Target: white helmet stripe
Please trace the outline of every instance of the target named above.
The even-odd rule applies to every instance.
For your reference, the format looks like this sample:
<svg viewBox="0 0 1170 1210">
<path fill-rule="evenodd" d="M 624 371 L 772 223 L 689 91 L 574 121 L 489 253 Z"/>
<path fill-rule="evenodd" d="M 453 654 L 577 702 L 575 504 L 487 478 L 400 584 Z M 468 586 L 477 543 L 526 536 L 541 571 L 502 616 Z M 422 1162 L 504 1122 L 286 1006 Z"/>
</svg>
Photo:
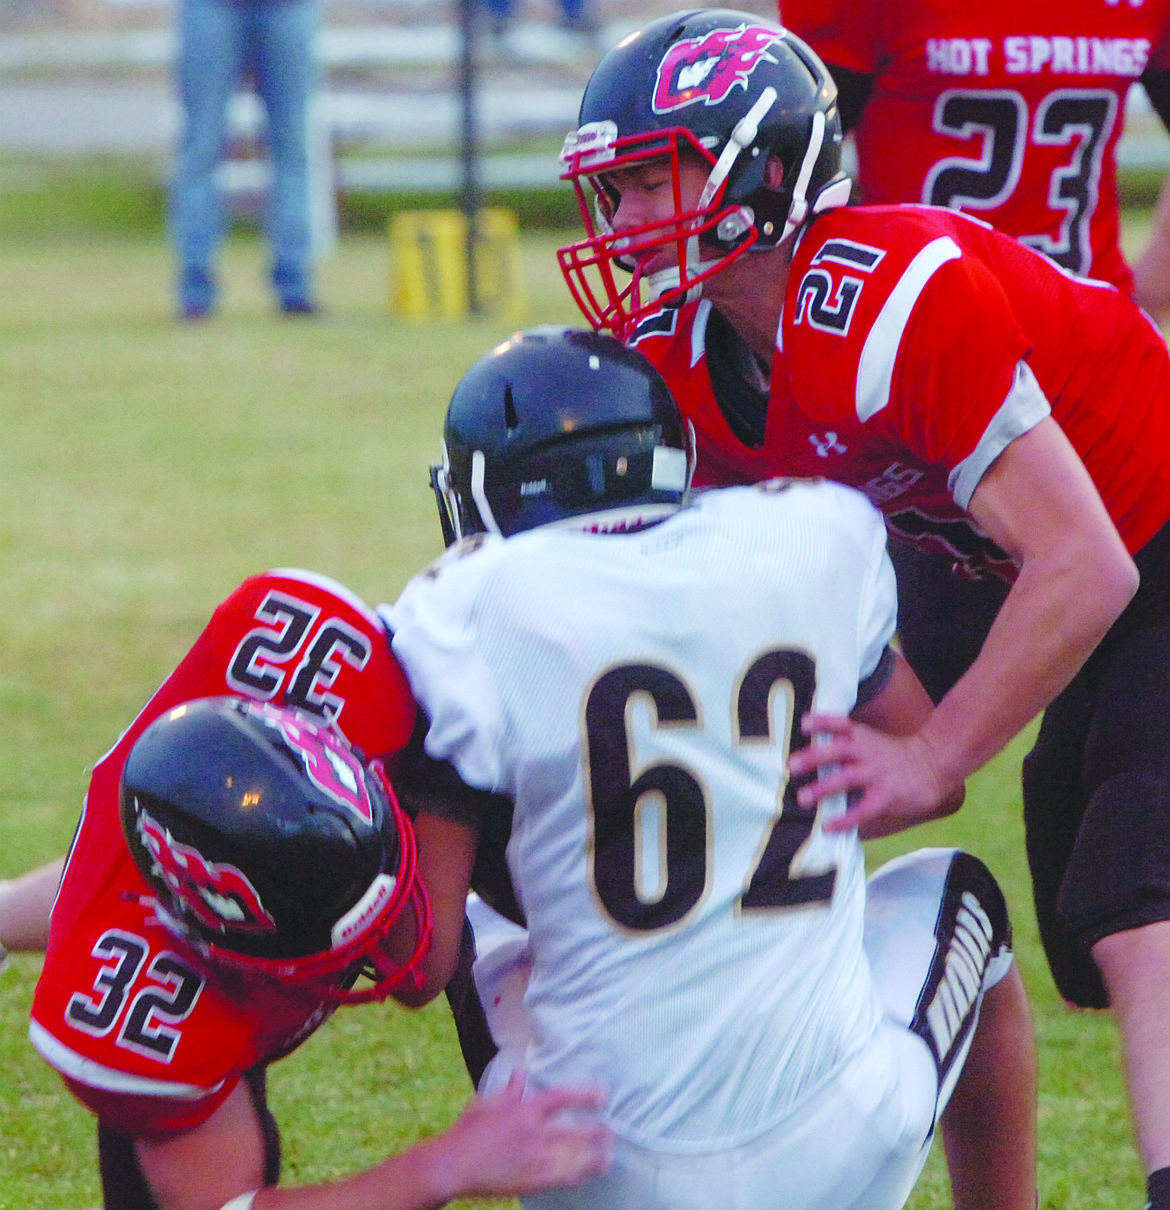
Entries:
<svg viewBox="0 0 1170 1210">
<path fill-rule="evenodd" d="M 754 142 L 757 136 L 760 123 L 777 100 L 777 91 L 770 86 L 765 88 L 745 116 L 736 124 L 727 143 L 707 179 L 697 204 L 700 212 L 708 207 L 730 172 L 740 153 Z"/>
<path fill-rule="evenodd" d="M 785 229 L 784 238 L 803 223 L 808 212 L 807 193 L 808 185 L 823 145 L 825 126 L 825 115 L 820 109 L 812 114 L 812 125 L 807 149 L 797 176 Z"/>
</svg>

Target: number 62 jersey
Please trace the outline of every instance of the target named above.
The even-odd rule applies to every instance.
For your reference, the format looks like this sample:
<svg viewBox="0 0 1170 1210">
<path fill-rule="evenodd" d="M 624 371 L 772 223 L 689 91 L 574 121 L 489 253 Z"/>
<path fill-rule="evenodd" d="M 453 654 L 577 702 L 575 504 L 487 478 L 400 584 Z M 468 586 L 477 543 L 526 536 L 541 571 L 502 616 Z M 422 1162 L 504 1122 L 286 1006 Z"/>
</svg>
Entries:
<svg viewBox="0 0 1170 1210">
<path fill-rule="evenodd" d="M 133 1135 L 157 1135 L 198 1125 L 212 1113 L 248 1069 L 291 1051 L 329 1014 L 319 995 L 216 972 L 163 927 L 123 837 L 119 812 L 119 783 L 124 760 L 140 734 L 152 721 L 182 702 L 206 696 L 237 695 L 295 708 L 335 724 L 368 758 L 388 756 L 404 747 L 414 725 L 415 705 L 378 616 L 344 588 L 327 578 L 296 571 L 276 571 L 250 578 L 219 606 L 194 646 L 94 770 L 53 913 L 47 956 L 33 1004 L 30 1038 L 38 1051 L 61 1074 L 73 1093 L 113 1129 Z"/>
<path fill-rule="evenodd" d="M 506 858 L 529 928 L 534 964 L 525 999 L 532 1027 L 526 1071 L 535 1085 L 596 1083 L 610 1090 L 608 1117 L 626 1137 L 688 1149 L 734 1145 L 770 1128 L 864 1045 L 881 1017 L 861 943 L 865 869 L 856 833 L 822 834 L 815 813 L 797 808 L 785 764 L 809 708 L 849 713 L 865 679 L 882 680 L 895 619 L 894 585 L 880 516 L 860 494 L 833 484 L 774 483 L 703 493 L 677 514 L 638 532 L 597 534 L 559 526 L 466 540 L 412 582 L 385 615 L 420 706 L 430 719 L 427 754 L 452 763 L 467 785 L 510 798 L 514 811 Z"/>
</svg>

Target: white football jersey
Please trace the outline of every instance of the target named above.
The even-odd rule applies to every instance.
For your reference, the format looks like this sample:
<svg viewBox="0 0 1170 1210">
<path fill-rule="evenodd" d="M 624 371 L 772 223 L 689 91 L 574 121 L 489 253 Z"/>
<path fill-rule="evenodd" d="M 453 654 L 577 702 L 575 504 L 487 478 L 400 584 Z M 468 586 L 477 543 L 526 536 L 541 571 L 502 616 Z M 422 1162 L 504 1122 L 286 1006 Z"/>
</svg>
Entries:
<svg viewBox="0 0 1170 1210">
<path fill-rule="evenodd" d="M 895 590 L 882 519 L 861 494 L 832 483 L 780 482 L 702 493 L 675 516 L 642 531 L 608 535 L 550 526 L 509 538 L 483 537 L 460 544 L 412 582 L 387 614 L 397 654 L 429 719 L 428 753 L 452 762 L 468 785 L 509 795 L 516 804 L 507 860 L 529 924 L 534 961 L 526 998 L 533 1038 L 526 1065 L 535 1086 L 595 1083 L 609 1088 L 608 1120 L 631 1140 L 684 1152 L 731 1146 L 767 1131 L 825 1083 L 870 1037 L 881 1015 L 862 948 L 865 862 L 856 832 L 826 836 L 787 786 L 786 757 L 808 709 L 847 714 L 855 704 L 859 683 L 875 670 L 895 629 Z"/>
</svg>

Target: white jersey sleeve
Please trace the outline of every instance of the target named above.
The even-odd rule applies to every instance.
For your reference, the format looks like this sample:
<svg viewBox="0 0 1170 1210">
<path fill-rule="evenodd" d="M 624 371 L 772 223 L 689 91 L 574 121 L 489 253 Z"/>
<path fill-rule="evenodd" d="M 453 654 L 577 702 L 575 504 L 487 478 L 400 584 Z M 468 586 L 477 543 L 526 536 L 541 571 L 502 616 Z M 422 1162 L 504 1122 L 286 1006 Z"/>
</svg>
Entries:
<svg viewBox="0 0 1170 1210">
<path fill-rule="evenodd" d="M 526 999 L 536 1041 L 527 1062 L 534 1084 L 597 1082 L 611 1089 L 610 1119 L 628 1137 L 684 1150 L 730 1145 L 766 1131 L 831 1078 L 875 1029 L 880 1013 L 861 943 L 865 862 L 855 833 L 824 835 L 815 814 L 797 808 L 785 762 L 808 709 L 847 713 L 894 633 L 894 590 L 881 518 L 860 494 L 836 485 L 792 482 L 707 492 L 671 519 L 637 533 L 601 535 L 549 528 L 452 552 L 411 584 L 387 614 L 396 653 L 431 724 L 427 751 L 453 763 L 468 784 L 509 795 L 516 804 L 507 861 L 530 927 L 534 963 Z"/>
</svg>

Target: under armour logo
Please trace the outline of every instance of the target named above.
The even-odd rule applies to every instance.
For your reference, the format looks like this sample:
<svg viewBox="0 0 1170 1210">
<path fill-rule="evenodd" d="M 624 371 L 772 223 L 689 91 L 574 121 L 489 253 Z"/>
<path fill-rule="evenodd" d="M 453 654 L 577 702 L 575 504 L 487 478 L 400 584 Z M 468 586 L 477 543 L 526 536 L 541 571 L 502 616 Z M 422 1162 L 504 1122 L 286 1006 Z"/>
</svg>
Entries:
<svg viewBox="0 0 1170 1210">
<path fill-rule="evenodd" d="M 831 431 L 821 435 L 813 433 L 808 435 L 808 440 L 813 446 L 818 457 L 825 459 L 832 453 L 844 454 L 848 448 L 839 442 L 837 432 Z"/>
</svg>

